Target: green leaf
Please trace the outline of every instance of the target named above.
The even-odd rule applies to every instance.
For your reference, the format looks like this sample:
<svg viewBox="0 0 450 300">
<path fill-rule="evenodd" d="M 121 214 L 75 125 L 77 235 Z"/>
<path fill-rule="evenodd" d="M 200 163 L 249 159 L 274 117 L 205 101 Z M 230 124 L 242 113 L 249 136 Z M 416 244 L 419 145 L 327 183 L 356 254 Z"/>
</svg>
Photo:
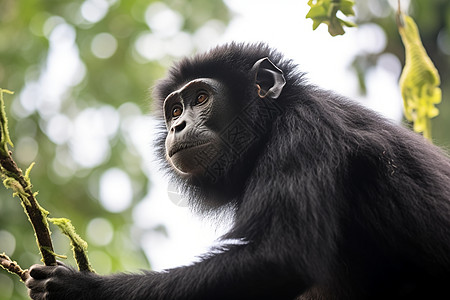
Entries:
<svg viewBox="0 0 450 300">
<path fill-rule="evenodd" d="M 344 0 L 342 0 L 339 8 L 344 15 L 349 16 L 354 16 L 355 14 L 354 10 L 353 9 L 354 3 L 355 5 L 354 1 Z"/>
<path fill-rule="evenodd" d="M 306 18 L 311 18 L 326 17 L 327 11 L 323 8 L 325 7 L 312 7 L 306 16 Z"/>
<path fill-rule="evenodd" d="M 404 105 L 404 113 L 407 120 L 413 123 L 413 130 L 422 134 L 427 138 L 431 140 L 431 124 L 430 119 L 437 116 L 440 111 L 434 106 L 441 102 L 441 98 L 440 79 L 438 71 L 427 54 L 420 37 L 418 28 L 412 17 L 405 15 L 399 15 L 400 24 L 399 25 L 399 32 L 405 47 L 405 65 L 400 78 L 400 87 Z"/>
<path fill-rule="evenodd" d="M 341 35 L 345 33 L 343 26 L 350 27 L 354 27 L 357 25 L 352 22 L 338 18 L 337 15 L 338 11 L 340 11 L 346 16 L 351 16 L 355 15 L 353 8 L 354 4 L 354 0 L 320 0 L 314 1 L 310 0 L 308 3 L 310 9 L 305 18 L 309 18 L 313 20 L 313 30 L 315 30 L 319 25 L 323 23 L 328 25 L 328 30 L 331 36 Z"/>
</svg>

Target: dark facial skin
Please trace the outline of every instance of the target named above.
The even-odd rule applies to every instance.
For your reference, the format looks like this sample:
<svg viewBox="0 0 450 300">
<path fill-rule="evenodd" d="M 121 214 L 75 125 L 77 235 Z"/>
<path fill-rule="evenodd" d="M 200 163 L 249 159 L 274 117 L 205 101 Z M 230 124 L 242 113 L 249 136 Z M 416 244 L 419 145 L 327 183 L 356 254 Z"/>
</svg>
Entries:
<svg viewBox="0 0 450 300">
<path fill-rule="evenodd" d="M 220 132 L 230 121 L 234 113 L 234 109 L 229 106 L 223 105 L 226 100 L 228 93 L 226 88 L 218 80 L 207 78 L 201 78 L 190 81 L 178 90 L 171 93 L 164 101 L 164 115 L 168 133 L 165 141 L 166 151 L 166 158 L 182 176 L 201 176 L 206 170 L 206 168 L 223 148 L 220 138 Z"/>
</svg>

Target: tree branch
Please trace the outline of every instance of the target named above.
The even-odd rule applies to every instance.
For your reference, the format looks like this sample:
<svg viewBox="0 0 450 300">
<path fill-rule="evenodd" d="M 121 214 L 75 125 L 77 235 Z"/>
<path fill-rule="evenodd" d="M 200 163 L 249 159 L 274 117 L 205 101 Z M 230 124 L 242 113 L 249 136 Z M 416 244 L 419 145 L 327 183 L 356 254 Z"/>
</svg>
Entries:
<svg viewBox="0 0 450 300">
<path fill-rule="evenodd" d="M 16 263 L 18 262 L 13 261 L 4 253 L 0 253 L 0 266 L 9 272 L 16 275 L 20 277 L 23 282 L 24 282 L 28 279 L 29 275 L 29 271 L 27 270 L 28 269 L 24 270 Z"/>
<path fill-rule="evenodd" d="M 47 220 L 48 212 L 39 205 L 35 197 L 37 194 L 32 192 L 32 185 L 29 178 L 29 174 L 34 163 L 26 171 L 24 176 L 22 170 L 18 168 L 9 151 L 8 144 L 13 147 L 9 134 L 4 106 L 3 93 L 13 94 L 12 92 L 0 88 L 0 169 L 5 187 L 10 188 L 14 191 L 13 196 L 17 196 L 21 199 L 21 203 L 34 229 L 38 246 L 42 256 L 44 264 L 48 266 L 52 265 L 56 265 L 56 261 Z"/>
</svg>

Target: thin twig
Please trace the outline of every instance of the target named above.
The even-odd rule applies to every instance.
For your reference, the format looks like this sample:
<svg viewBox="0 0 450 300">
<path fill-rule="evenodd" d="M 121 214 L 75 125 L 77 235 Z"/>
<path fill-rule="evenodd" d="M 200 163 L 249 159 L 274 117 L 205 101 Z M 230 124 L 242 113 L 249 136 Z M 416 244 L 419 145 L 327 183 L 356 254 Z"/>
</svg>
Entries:
<svg viewBox="0 0 450 300">
<path fill-rule="evenodd" d="M 16 275 L 20 277 L 23 282 L 25 282 L 29 277 L 29 273 L 28 269 L 24 270 L 14 261 L 9 258 L 5 253 L 0 253 L 0 266 L 9 272 Z"/>
</svg>

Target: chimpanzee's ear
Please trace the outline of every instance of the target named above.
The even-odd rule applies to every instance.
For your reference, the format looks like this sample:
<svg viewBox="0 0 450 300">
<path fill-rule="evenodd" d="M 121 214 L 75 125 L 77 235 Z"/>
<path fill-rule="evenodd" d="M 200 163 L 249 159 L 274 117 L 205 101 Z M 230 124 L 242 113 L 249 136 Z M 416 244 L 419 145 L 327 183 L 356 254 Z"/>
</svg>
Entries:
<svg viewBox="0 0 450 300">
<path fill-rule="evenodd" d="M 255 83 L 258 90 L 258 97 L 263 98 L 268 97 L 274 99 L 278 98 L 281 93 L 283 88 L 286 83 L 282 70 L 281 70 L 266 57 L 259 60 L 254 64 L 251 71 L 255 74 Z"/>
</svg>

